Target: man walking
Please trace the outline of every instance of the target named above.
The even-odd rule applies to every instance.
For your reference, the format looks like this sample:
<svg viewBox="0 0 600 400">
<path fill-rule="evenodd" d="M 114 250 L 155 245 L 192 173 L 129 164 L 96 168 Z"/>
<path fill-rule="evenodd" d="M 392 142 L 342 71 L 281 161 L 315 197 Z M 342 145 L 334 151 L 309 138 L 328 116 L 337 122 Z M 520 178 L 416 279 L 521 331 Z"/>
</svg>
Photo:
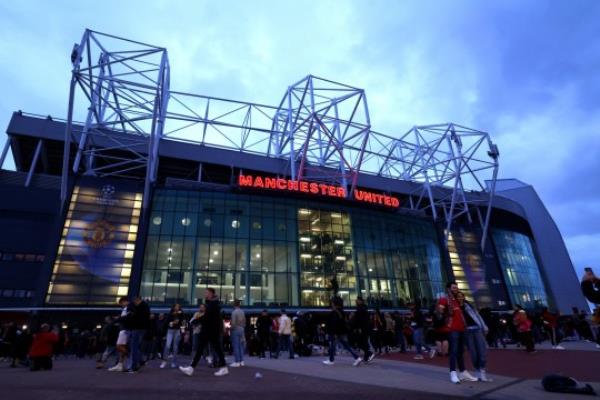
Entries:
<svg viewBox="0 0 600 400">
<path fill-rule="evenodd" d="M 119 332 L 119 328 L 111 316 L 105 316 L 105 324 L 102 329 L 100 336 L 100 340 L 101 340 L 105 347 L 105 348 L 97 363 L 96 368 L 100 369 L 104 367 L 107 361 L 111 355 L 117 355 L 116 344 L 118 338 Z"/>
<path fill-rule="evenodd" d="M 334 297 L 331 301 L 331 311 L 329 314 L 326 325 L 326 330 L 328 337 L 328 350 L 329 356 L 328 360 L 323 361 L 323 364 L 328 365 L 334 365 L 337 343 L 338 342 L 351 354 L 354 359 L 353 366 L 357 366 L 363 361 L 354 351 L 348 342 L 347 337 L 348 330 L 345 317 L 343 310 L 343 300 L 339 297 Z"/>
<path fill-rule="evenodd" d="M 368 310 L 362 297 L 357 297 L 356 302 L 356 311 L 354 314 L 353 325 L 357 335 L 357 340 L 359 348 L 363 351 L 363 361 L 367 363 L 372 361 L 375 356 L 375 353 L 371 352 L 369 348 L 369 341 L 368 339 L 369 335 L 370 319 Z"/>
<path fill-rule="evenodd" d="M 191 376 L 203 353 L 205 346 L 210 345 L 213 350 L 216 354 L 215 367 L 220 368 L 213 374 L 216 376 L 226 376 L 229 372 L 225 360 L 221 338 L 223 331 L 223 324 L 219 299 L 216 295 L 214 288 L 207 288 L 205 292 L 205 297 L 206 311 L 202 325 L 200 341 L 192 362 L 190 366 L 186 367 L 178 367 L 184 374 Z"/>
<path fill-rule="evenodd" d="M 234 300 L 234 310 L 231 316 L 231 339 L 234 356 L 234 362 L 229 366 L 234 368 L 244 366 L 243 356 L 244 352 L 246 318 L 244 312 L 240 306 L 240 300 Z"/>
<path fill-rule="evenodd" d="M 133 308 L 131 318 L 130 350 L 130 355 L 129 359 L 128 372 L 134 372 L 138 371 L 141 365 L 142 351 L 141 346 L 142 340 L 146 332 L 149 328 L 150 320 L 150 309 L 147 303 L 142 300 L 141 297 L 137 296 L 133 298 Z"/>
</svg>

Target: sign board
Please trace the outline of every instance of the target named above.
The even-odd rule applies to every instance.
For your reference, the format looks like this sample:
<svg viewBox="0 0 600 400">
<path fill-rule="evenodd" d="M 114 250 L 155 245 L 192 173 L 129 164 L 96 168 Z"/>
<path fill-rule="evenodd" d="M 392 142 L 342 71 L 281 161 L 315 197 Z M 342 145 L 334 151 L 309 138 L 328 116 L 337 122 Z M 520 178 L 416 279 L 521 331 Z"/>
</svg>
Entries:
<svg viewBox="0 0 600 400">
<path fill-rule="evenodd" d="M 348 195 L 346 188 L 339 186 L 306 181 L 281 178 L 247 175 L 240 174 L 238 182 L 239 186 L 243 188 L 247 188 L 271 190 L 281 192 L 297 192 L 315 196 L 334 198 L 347 199 Z M 359 189 L 355 189 L 351 199 L 360 202 L 380 205 L 391 208 L 398 208 L 400 204 L 399 198 L 383 194 Z"/>
</svg>

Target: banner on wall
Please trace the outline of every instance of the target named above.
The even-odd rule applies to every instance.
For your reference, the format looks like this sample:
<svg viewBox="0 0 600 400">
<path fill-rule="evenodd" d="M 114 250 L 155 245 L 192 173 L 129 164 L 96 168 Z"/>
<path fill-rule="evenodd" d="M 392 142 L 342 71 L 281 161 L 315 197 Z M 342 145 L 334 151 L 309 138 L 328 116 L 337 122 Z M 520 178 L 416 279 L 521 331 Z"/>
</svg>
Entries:
<svg viewBox="0 0 600 400">
<path fill-rule="evenodd" d="M 114 304 L 118 296 L 127 295 L 142 203 L 142 191 L 135 185 L 118 182 L 114 183 L 90 178 L 81 178 L 74 187 L 64 225 L 46 300 L 50 304 Z"/>
</svg>

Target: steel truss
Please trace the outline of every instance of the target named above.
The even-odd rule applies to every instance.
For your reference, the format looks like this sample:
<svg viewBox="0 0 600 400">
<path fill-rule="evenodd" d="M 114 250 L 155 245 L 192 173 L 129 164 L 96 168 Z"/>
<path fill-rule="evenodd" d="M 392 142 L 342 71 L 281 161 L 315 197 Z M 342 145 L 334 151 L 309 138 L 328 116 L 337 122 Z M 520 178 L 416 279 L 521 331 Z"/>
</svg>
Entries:
<svg viewBox="0 0 600 400">
<path fill-rule="evenodd" d="M 85 30 L 80 44 L 75 44 L 71 54 L 72 71 L 64 152 L 61 198 L 66 200 L 67 182 L 69 171 L 104 177 L 108 176 L 145 178 L 144 203 L 148 203 L 150 186 L 156 180 L 159 142 L 162 136 L 169 95 L 169 63 L 166 49 L 93 31 Z M 73 137 L 73 117 L 76 93 L 82 94 L 87 105 L 87 115 L 80 134 L 76 156 L 70 166 L 70 143 Z"/>
<path fill-rule="evenodd" d="M 246 102 L 169 90 L 169 59 L 166 49 L 93 31 L 86 30 L 80 43 L 75 45 L 71 57 L 73 65 L 63 164 L 62 200 L 66 200 L 66 185 L 69 173 L 140 178 L 145 180 L 144 208 L 148 207 L 150 187 L 156 181 L 159 148 L 161 140 L 176 140 L 288 160 L 288 174 L 294 179 L 307 179 L 335 183 L 347 187 L 351 197 L 360 173 L 420 183 L 409 197 L 409 208 L 430 213 L 437 220 L 443 218 L 448 235 L 456 218 L 463 217 L 471 221 L 475 215 L 483 230 L 482 248 L 487 234 L 499 163 L 499 153 L 489 134 L 452 123 L 414 127 L 399 137 L 372 131 L 365 90 L 310 75 L 288 87 L 278 106 Z M 78 144 L 77 154 L 71 165 L 69 158 L 70 141 L 73 133 L 76 88 L 83 92 L 88 112 Z M 490 190 L 486 190 L 485 180 L 491 180 Z M 101 139 L 105 146 L 97 146 Z"/>
</svg>

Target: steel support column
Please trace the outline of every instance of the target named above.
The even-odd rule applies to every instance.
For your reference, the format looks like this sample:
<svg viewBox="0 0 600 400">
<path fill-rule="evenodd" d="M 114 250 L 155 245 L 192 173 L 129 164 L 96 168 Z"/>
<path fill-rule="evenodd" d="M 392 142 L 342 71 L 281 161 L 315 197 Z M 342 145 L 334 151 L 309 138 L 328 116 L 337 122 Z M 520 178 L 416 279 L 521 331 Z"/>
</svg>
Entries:
<svg viewBox="0 0 600 400">
<path fill-rule="evenodd" d="M 1 155 L 0 156 L 0 170 L 2 169 L 10 147 L 12 137 L 8 135 L 7 136 Z"/>
<path fill-rule="evenodd" d="M 60 196 L 63 209 L 66 203 L 68 186 L 69 168 L 70 150 L 72 130 L 72 122 L 74 102 L 76 82 L 76 77 L 74 73 L 71 78 L 70 87 L 68 107 L 68 113 L 64 139 L 63 160 L 62 168 L 61 187 Z"/>
<path fill-rule="evenodd" d="M 41 151 L 43 143 L 43 139 L 40 139 L 37 144 L 32 161 L 30 167 L 25 183 L 25 187 L 27 187 L 30 185 L 32 177 L 34 173 Z"/>
</svg>

